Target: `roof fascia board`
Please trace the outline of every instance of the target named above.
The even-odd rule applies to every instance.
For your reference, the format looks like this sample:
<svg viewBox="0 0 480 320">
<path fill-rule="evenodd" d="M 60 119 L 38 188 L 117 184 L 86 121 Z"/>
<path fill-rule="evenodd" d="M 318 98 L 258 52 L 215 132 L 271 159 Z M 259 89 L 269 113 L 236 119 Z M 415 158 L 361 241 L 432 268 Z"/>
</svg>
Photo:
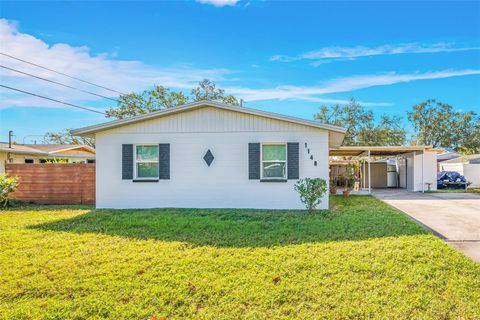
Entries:
<svg viewBox="0 0 480 320">
<path fill-rule="evenodd" d="M 34 151 L 20 150 L 10 149 L 0 148 L 0 151 L 3 152 L 15 154 L 19 154 L 34 155 L 45 155 L 45 156 L 49 155 L 48 153 L 39 151 Z"/>
<path fill-rule="evenodd" d="M 51 151 L 48 152 L 48 154 L 54 154 L 59 152 L 72 150 L 82 148 L 84 148 L 91 152 L 95 153 L 96 152 L 95 149 L 87 145 L 76 145 L 78 146 L 73 146 L 71 147 L 58 149 Z"/>
</svg>

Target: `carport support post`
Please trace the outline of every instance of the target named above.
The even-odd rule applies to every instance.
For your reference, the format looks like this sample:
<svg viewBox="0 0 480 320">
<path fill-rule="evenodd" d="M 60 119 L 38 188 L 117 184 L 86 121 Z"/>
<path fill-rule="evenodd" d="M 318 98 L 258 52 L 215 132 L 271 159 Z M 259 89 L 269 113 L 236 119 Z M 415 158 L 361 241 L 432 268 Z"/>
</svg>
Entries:
<svg viewBox="0 0 480 320">
<path fill-rule="evenodd" d="M 371 160 L 371 153 L 369 149 L 368 152 L 368 191 L 370 195 L 371 193 L 371 168 L 370 164 Z"/>
<path fill-rule="evenodd" d="M 363 171 L 362 178 L 363 182 L 362 185 L 362 189 L 365 189 L 366 179 L 365 175 L 366 171 L 365 173 L 366 169 L 365 171 L 366 166 L 365 161 L 362 161 L 362 167 Z"/>
<path fill-rule="evenodd" d="M 422 192 L 423 194 L 425 190 L 424 189 L 424 156 L 425 150 L 423 150 L 422 155 L 422 172 L 421 170 L 422 174 L 421 176 L 422 180 Z"/>
</svg>

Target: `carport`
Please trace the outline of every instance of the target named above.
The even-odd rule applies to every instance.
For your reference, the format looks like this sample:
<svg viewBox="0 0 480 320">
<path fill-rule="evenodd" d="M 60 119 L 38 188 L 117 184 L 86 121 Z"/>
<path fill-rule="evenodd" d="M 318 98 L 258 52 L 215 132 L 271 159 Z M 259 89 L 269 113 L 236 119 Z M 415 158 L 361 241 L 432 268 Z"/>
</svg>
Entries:
<svg viewBox="0 0 480 320">
<path fill-rule="evenodd" d="M 397 158 L 397 163 L 398 183 L 397 187 L 411 191 L 415 191 L 436 190 L 437 154 L 442 151 L 429 146 L 342 146 L 338 148 L 333 148 L 329 150 L 330 159 L 337 161 L 340 159 L 344 160 L 357 160 L 360 165 L 360 185 L 361 189 L 370 193 L 375 184 L 372 185 L 372 175 L 376 174 L 372 166 L 372 161 L 387 158 Z"/>
</svg>

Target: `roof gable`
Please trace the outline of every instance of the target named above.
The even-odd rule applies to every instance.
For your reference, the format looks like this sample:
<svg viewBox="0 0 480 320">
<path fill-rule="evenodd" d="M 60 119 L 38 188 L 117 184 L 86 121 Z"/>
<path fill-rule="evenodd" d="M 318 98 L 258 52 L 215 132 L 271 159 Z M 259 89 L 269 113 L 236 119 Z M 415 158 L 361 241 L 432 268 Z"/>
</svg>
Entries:
<svg viewBox="0 0 480 320">
<path fill-rule="evenodd" d="M 23 146 L 25 146 L 30 148 L 51 154 L 60 153 L 68 153 L 68 151 L 72 151 L 72 150 L 85 152 L 86 153 L 95 154 L 95 149 L 87 145 L 82 145 L 60 144 L 27 144 Z"/>
<path fill-rule="evenodd" d="M 139 122 L 131 123 L 98 132 L 99 135 L 108 134 L 134 134 L 165 133 L 206 133 L 261 132 L 294 132 L 321 131 L 327 134 L 327 130 L 312 127 L 285 121 L 243 113 L 205 106 L 178 113 L 144 120 Z"/>
<path fill-rule="evenodd" d="M 91 136 L 99 132 L 116 128 L 131 124 L 143 122 L 149 120 L 163 117 L 176 115 L 199 108 L 210 107 L 235 112 L 291 123 L 314 128 L 326 130 L 343 135 L 346 131 L 346 129 L 337 126 L 321 123 L 317 121 L 309 120 L 268 112 L 248 108 L 229 105 L 217 102 L 207 101 L 201 101 L 154 112 L 125 119 L 111 121 L 102 124 L 76 129 L 71 131 L 72 135 Z"/>
</svg>

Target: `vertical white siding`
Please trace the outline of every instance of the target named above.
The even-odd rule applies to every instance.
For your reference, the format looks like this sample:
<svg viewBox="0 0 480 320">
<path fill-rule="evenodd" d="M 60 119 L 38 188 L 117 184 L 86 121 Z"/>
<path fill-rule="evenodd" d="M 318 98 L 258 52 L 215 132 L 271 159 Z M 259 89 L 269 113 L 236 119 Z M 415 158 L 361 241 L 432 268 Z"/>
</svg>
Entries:
<svg viewBox="0 0 480 320">
<path fill-rule="evenodd" d="M 422 191 L 422 154 L 409 153 L 403 156 L 403 159 L 400 159 L 399 163 L 400 187 L 412 191 Z M 436 178 L 437 156 L 435 152 L 430 152 L 426 151 L 424 155 L 423 166 L 423 183 L 424 190 L 428 190 L 427 183 L 430 183 L 430 190 L 436 190 Z"/>
<path fill-rule="evenodd" d="M 138 123 L 116 128 L 104 132 L 101 134 L 112 133 L 120 133 L 124 134 L 139 133 L 167 133 L 171 132 L 182 133 L 205 132 L 274 132 L 278 131 L 303 132 L 318 132 L 320 129 L 304 126 L 293 123 L 236 112 L 210 107 L 205 107 L 163 117 L 161 118 L 148 120 Z"/>
<path fill-rule="evenodd" d="M 441 172 L 442 171 L 455 171 L 461 174 L 462 175 L 464 175 L 464 164 L 462 163 L 440 163 Z"/>
<path fill-rule="evenodd" d="M 480 187 L 480 164 L 464 164 L 462 172 L 463 171 L 465 178 L 466 176 L 467 181 L 472 182 L 471 187 Z"/>
<path fill-rule="evenodd" d="M 428 152 L 428 151 L 423 154 L 423 187 L 422 184 L 422 154 L 416 154 L 414 157 L 414 180 L 413 191 L 417 191 L 428 190 L 427 183 L 430 183 L 431 190 L 437 190 L 437 169 L 437 156 L 436 152 Z"/>
</svg>

